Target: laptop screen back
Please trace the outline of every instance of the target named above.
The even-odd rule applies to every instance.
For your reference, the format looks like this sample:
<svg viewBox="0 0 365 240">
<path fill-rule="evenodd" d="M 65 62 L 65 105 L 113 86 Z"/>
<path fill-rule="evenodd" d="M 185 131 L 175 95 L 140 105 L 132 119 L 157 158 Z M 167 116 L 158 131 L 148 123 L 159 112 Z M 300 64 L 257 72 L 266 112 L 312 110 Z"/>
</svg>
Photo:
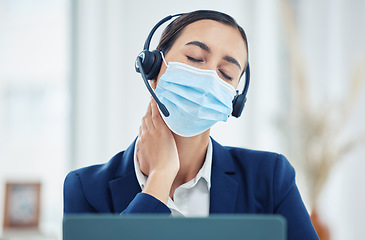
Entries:
<svg viewBox="0 0 365 240">
<path fill-rule="evenodd" d="M 120 240 L 124 239 L 139 240 L 154 239 L 163 240 L 167 239 L 184 240 L 206 239 L 213 240 L 217 240 L 228 239 L 233 240 L 237 239 L 254 240 L 286 240 L 286 222 L 284 218 L 277 215 L 215 215 L 204 218 L 175 218 L 167 216 L 155 215 L 126 215 L 128 216 L 92 214 L 93 215 L 65 215 L 63 223 L 63 240 L 80 240 L 84 239 L 91 240 L 99 240 L 103 239 L 112 240 L 116 239 Z"/>
</svg>

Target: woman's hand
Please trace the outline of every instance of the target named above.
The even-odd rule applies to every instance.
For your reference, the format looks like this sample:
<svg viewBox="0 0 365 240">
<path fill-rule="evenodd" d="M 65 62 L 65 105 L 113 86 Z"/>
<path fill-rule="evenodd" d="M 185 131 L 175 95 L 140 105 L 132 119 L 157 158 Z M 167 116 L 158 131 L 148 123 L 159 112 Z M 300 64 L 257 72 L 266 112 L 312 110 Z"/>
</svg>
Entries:
<svg viewBox="0 0 365 240">
<path fill-rule="evenodd" d="M 166 125 L 161 117 L 156 103 L 154 99 L 152 99 L 148 107 L 146 114 L 143 118 L 139 131 L 139 136 L 136 147 L 137 147 L 137 157 L 142 173 L 148 176 L 147 183 L 143 190 L 143 192 L 150 194 L 166 204 L 167 202 L 172 184 L 179 170 L 180 166 L 175 140 L 170 130 Z"/>
</svg>

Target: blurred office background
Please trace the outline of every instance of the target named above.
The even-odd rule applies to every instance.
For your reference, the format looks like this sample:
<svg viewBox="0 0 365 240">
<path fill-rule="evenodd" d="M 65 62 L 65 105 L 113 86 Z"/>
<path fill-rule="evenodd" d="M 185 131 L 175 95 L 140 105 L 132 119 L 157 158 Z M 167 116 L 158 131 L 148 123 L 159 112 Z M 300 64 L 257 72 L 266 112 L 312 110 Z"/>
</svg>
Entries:
<svg viewBox="0 0 365 240">
<path fill-rule="evenodd" d="M 178 1 L 156 0 L 135 1 L 131 0 L 0 0 L 0 237 L 5 232 L 2 226 L 4 211 L 6 182 L 41 182 L 40 232 L 49 239 L 61 239 L 63 179 L 70 170 L 88 165 L 106 162 L 116 153 L 127 148 L 137 135 L 141 117 L 145 114 L 149 95 L 141 78 L 134 70 L 134 60 L 141 50 L 146 37 L 154 24 L 167 15 L 201 9 L 210 9 L 222 11 L 232 15 L 245 30 L 248 36 L 251 71 L 251 83 L 246 106 L 241 118 L 218 124 L 212 128 L 212 136 L 222 144 L 279 152 L 285 155 L 296 168 L 297 181 L 308 210 L 316 209 L 321 222 L 330 229 L 331 239 L 361 239 L 365 234 L 363 223 L 365 195 L 365 137 L 365 76 L 365 37 L 364 18 L 365 2 L 357 0 L 244 0 L 193 0 Z M 161 31 L 157 31 L 151 47 L 156 46 Z"/>
</svg>

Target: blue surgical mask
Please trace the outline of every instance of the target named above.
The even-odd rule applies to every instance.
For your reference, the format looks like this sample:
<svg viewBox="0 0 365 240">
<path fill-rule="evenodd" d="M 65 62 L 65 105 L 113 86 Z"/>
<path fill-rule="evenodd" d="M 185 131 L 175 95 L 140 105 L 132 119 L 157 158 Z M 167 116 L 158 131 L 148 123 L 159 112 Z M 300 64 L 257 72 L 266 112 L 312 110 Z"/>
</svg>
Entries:
<svg viewBox="0 0 365 240">
<path fill-rule="evenodd" d="M 235 88 L 220 78 L 214 70 L 206 70 L 193 67 L 189 65 L 177 62 L 169 62 L 166 71 L 160 78 L 156 88 L 155 92 L 159 99 L 167 108 L 171 116 L 165 117 L 162 113 L 161 115 L 166 124 L 172 132 L 184 137 L 188 137 L 195 136 L 207 130 L 219 121 L 226 121 L 232 112 L 232 103 L 235 93 Z"/>
</svg>

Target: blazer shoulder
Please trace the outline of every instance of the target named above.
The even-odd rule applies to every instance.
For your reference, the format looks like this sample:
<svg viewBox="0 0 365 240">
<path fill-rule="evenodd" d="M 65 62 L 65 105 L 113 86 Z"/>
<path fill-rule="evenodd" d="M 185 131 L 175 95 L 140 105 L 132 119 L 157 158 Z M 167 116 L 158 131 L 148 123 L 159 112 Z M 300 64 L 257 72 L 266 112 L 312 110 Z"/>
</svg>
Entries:
<svg viewBox="0 0 365 240">
<path fill-rule="evenodd" d="M 64 210 L 67 212 L 77 211 L 90 212 L 88 209 L 98 212 L 111 212 L 115 210 L 115 206 L 120 206 L 114 202 L 113 193 L 115 194 L 123 191 L 123 189 L 115 188 L 115 184 L 120 182 L 124 179 L 130 179 L 130 176 L 134 176 L 134 164 L 133 160 L 134 152 L 134 141 L 129 148 L 124 151 L 120 152 L 110 159 L 107 163 L 89 166 L 72 171 L 68 174 L 64 182 L 64 199 L 65 205 L 72 206 L 72 205 L 79 206 L 76 210 L 70 207 Z M 127 188 L 130 189 L 130 182 L 128 182 Z M 117 187 L 121 187 L 120 183 Z"/>
<path fill-rule="evenodd" d="M 79 176 L 81 180 L 86 180 L 91 183 L 95 184 L 108 182 L 125 174 L 127 174 L 134 170 L 134 165 L 133 160 L 134 152 L 135 140 L 127 149 L 118 153 L 109 160 L 109 162 L 102 164 L 94 165 L 78 169 L 73 171 L 75 173 Z"/>
<path fill-rule="evenodd" d="M 274 194 L 274 198 L 273 201 L 277 204 L 285 197 L 295 184 L 295 170 L 286 157 L 281 154 L 265 151 L 261 151 L 239 148 L 229 148 L 233 159 L 234 159 L 236 168 L 237 169 L 252 182 L 256 182 L 256 184 L 262 184 L 267 187 L 269 187 Z"/>
<path fill-rule="evenodd" d="M 244 148 L 235 147 L 227 146 L 223 146 L 218 143 L 212 138 L 213 146 L 213 164 L 224 170 L 228 171 L 239 172 L 249 174 L 273 175 L 275 171 L 285 172 L 286 174 L 289 173 L 289 175 L 295 175 L 294 169 L 286 158 L 281 154 L 276 153 L 267 151 L 255 150 Z"/>
<path fill-rule="evenodd" d="M 66 177 L 64 183 L 64 213 L 81 212 L 110 212 L 112 204 L 111 202 L 110 195 L 109 183 L 117 176 L 122 164 L 124 151 L 115 155 L 108 163 L 89 166 L 71 171 Z"/>
<path fill-rule="evenodd" d="M 122 162 L 124 151 L 122 151 L 117 154 L 107 162 L 102 164 L 93 165 L 74 170 L 71 173 L 78 175 L 80 177 L 81 181 L 86 181 L 84 182 L 92 183 L 92 185 L 103 182 L 112 180 L 115 175 L 120 170 L 120 166 Z"/>
<path fill-rule="evenodd" d="M 273 152 L 257 150 L 248 149 L 244 148 L 230 147 L 225 147 L 230 153 L 235 162 L 241 165 L 259 168 L 269 169 L 282 168 L 289 170 L 291 169 L 294 170 L 287 158 L 281 154 Z"/>
</svg>

